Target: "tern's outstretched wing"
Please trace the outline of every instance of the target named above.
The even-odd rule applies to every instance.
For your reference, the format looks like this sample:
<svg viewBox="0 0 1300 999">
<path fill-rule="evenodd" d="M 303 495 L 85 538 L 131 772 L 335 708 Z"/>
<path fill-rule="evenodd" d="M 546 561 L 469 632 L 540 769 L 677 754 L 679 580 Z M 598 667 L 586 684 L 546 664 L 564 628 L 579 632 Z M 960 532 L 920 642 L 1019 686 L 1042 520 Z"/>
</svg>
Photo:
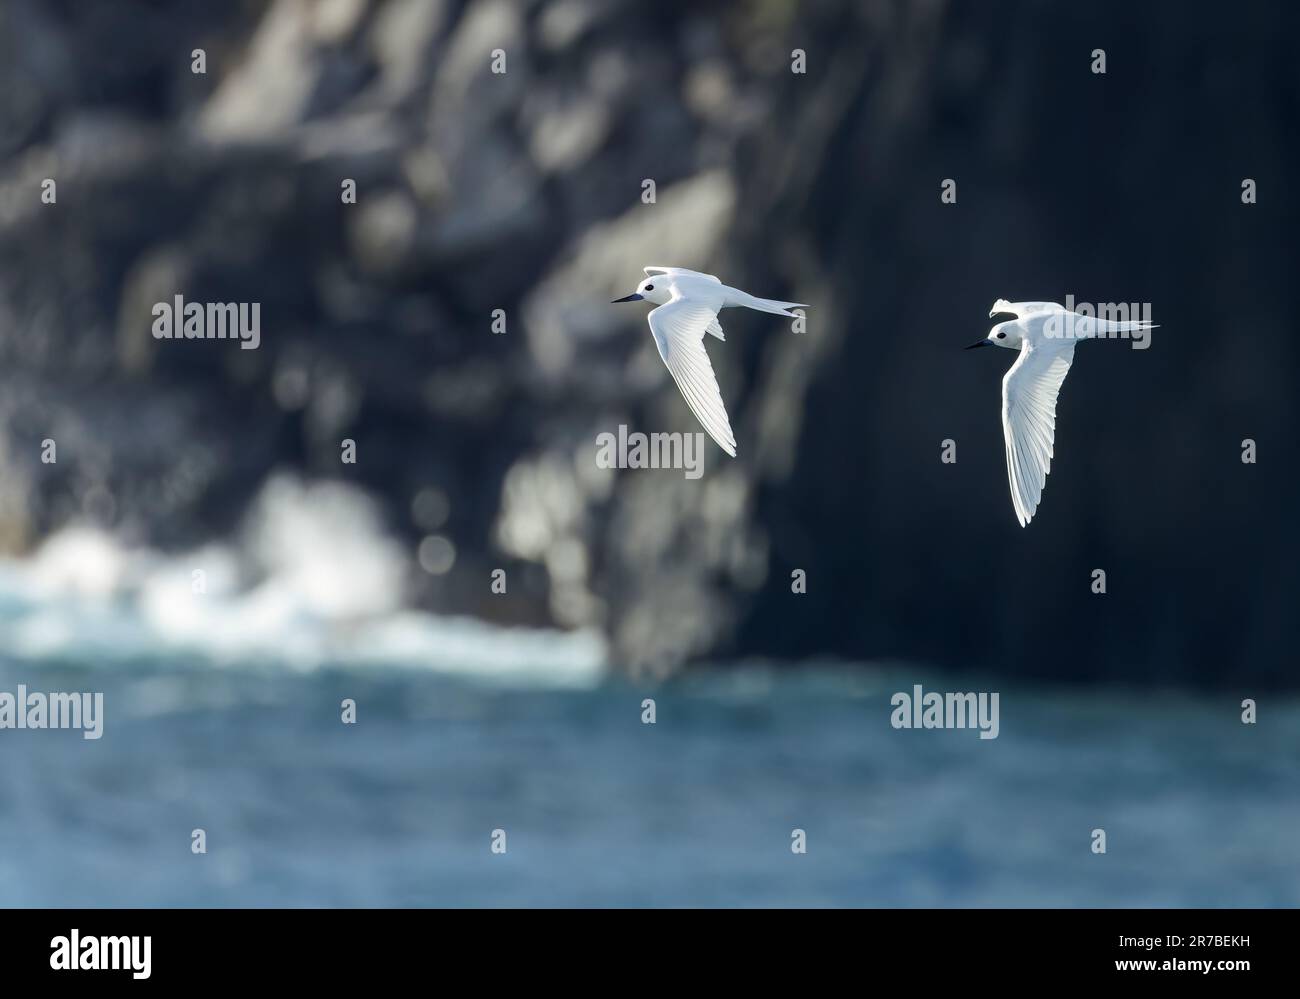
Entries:
<svg viewBox="0 0 1300 999">
<path fill-rule="evenodd" d="M 705 306 L 679 297 L 648 313 L 648 322 L 661 356 L 694 414 L 718 445 L 732 457 L 736 456 L 736 445 L 714 373 L 703 343 L 703 337 L 712 325 L 716 325 L 716 312 Z"/>
<path fill-rule="evenodd" d="M 1020 318 L 1035 313 L 1051 311 L 1064 311 L 1062 306 L 1056 303 L 1046 302 L 1019 302 L 1013 303 L 1003 299 L 997 299 L 989 313 L 990 318 L 999 313 L 1006 313 L 1014 315 Z"/>
<path fill-rule="evenodd" d="M 656 274 L 663 274 L 668 275 L 675 274 L 688 275 L 703 278 L 719 284 L 721 283 L 719 278 L 713 275 L 684 268 L 660 266 L 648 266 L 642 269 L 647 276 L 652 276 Z"/>
<path fill-rule="evenodd" d="M 1056 404 L 1060 388 L 1073 360 L 1074 346 L 1072 342 L 1046 347 L 1026 344 L 1003 380 L 1003 404 L 1002 411 L 1008 476 L 1014 509 L 1021 526 L 1027 526 L 1036 511 L 1053 456 Z"/>
</svg>

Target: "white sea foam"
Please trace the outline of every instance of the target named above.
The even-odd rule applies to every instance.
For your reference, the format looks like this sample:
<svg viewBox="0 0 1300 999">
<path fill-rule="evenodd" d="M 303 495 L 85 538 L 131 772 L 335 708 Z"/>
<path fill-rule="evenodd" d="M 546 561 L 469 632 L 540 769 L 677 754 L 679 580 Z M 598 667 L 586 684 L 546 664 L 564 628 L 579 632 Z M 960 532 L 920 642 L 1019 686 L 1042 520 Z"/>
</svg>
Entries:
<svg viewBox="0 0 1300 999">
<path fill-rule="evenodd" d="M 386 532 L 371 502 L 360 491 L 342 484 L 305 485 L 283 478 L 271 480 L 253 507 L 238 540 L 177 555 L 128 546 L 101 529 L 71 526 L 50 537 L 29 559 L 0 561 L 0 652 L 28 662 L 59 661 L 106 667 L 143 663 L 184 668 L 212 666 L 277 666 L 294 669 L 390 667 L 449 672 L 502 682 L 585 687 L 604 675 L 605 643 L 596 633 L 496 627 L 473 619 L 445 617 L 408 607 L 404 584 L 413 571 L 412 557 Z"/>
</svg>

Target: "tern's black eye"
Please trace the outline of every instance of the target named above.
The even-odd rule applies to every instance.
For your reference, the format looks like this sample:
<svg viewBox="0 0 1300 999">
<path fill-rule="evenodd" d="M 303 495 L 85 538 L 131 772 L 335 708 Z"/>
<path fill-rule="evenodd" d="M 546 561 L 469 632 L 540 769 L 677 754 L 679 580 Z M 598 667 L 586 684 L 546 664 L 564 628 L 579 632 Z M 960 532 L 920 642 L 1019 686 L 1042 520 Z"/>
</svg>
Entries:
<svg viewBox="0 0 1300 999">
<path fill-rule="evenodd" d="M 997 334 L 997 338 L 1002 339 L 1003 339 L 1007 336 L 1005 332 L 1000 332 Z"/>
<path fill-rule="evenodd" d="M 650 291 L 654 290 L 653 285 L 647 284 L 644 289 L 646 291 Z"/>
</svg>

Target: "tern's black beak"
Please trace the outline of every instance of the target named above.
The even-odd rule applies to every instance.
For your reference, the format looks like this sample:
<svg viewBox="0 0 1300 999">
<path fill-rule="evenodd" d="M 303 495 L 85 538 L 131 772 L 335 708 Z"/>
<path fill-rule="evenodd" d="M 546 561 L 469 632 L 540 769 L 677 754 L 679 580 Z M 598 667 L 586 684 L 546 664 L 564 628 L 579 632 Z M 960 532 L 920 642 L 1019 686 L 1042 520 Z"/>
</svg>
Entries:
<svg viewBox="0 0 1300 999">
<path fill-rule="evenodd" d="M 610 304 L 616 304 L 620 303 L 638 301 L 643 300 L 643 295 L 636 293 L 632 294 L 619 299 L 612 300 Z"/>
<path fill-rule="evenodd" d="M 985 338 L 964 348 L 968 350 L 984 346 L 992 345 L 992 339 Z"/>
</svg>

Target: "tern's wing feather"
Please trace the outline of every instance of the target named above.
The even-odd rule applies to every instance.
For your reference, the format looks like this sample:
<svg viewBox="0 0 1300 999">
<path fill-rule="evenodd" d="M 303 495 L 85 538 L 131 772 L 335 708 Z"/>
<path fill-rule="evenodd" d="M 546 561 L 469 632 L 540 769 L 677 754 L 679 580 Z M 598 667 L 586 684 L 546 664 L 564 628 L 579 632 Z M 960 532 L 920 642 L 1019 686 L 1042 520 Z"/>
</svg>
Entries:
<svg viewBox="0 0 1300 999">
<path fill-rule="evenodd" d="M 1013 314 L 1020 318 L 1038 313 L 1053 311 L 1064 311 L 1062 306 L 1056 303 L 1030 301 L 1013 303 L 1000 298 L 994 305 L 993 312 L 1005 312 Z"/>
<path fill-rule="evenodd" d="M 661 356 L 694 414 L 718 445 L 732 457 L 736 455 L 736 445 L 716 379 L 703 343 L 705 332 L 716 323 L 716 312 L 703 305 L 680 298 L 676 298 L 648 313 L 648 321 Z"/>
<path fill-rule="evenodd" d="M 1073 360 L 1074 343 L 1048 349 L 1026 345 L 1004 378 L 1002 414 L 1009 484 L 1016 515 L 1022 527 L 1029 523 L 1037 508 L 1053 456 L 1056 404 L 1060 388 Z"/>
<path fill-rule="evenodd" d="M 704 273 L 684 268 L 660 266 L 648 266 L 642 269 L 647 276 L 651 276 L 657 274 L 664 274 L 666 275 L 677 274 L 694 276 L 703 278 L 720 284 L 720 279 L 714 275 Z"/>
</svg>

